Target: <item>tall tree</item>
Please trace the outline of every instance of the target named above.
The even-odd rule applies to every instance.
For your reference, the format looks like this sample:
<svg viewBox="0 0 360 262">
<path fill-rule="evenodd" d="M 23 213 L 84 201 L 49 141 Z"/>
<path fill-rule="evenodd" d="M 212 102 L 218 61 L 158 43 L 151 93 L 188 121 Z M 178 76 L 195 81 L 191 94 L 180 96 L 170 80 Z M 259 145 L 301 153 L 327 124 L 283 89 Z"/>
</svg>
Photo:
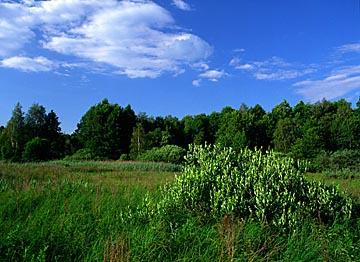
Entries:
<svg viewBox="0 0 360 262">
<path fill-rule="evenodd" d="M 283 118 L 285 119 L 280 119 L 277 123 L 276 128 L 274 134 L 274 141 L 275 149 L 281 152 L 288 153 L 289 153 L 296 140 L 299 136 L 299 132 L 298 128 L 294 122 L 291 118 Z"/>
<path fill-rule="evenodd" d="M 24 116 L 20 103 L 17 103 L 12 113 L 12 117 L 11 117 L 1 135 L 0 143 L 1 147 L 1 154 L 3 159 L 11 160 L 16 161 L 20 161 L 23 149 L 26 142 Z"/>
<path fill-rule="evenodd" d="M 142 123 L 137 123 L 137 124 L 134 128 L 132 134 L 130 148 L 130 155 L 132 159 L 136 159 L 141 153 L 145 151 L 146 142 L 145 141 L 145 133 L 144 129 L 141 124 Z"/>
<path fill-rule="evenodd" d="M 36 137 L 42 137 L 42 138 L 46 136 L 47 126 L 46 128 L 47 120 L 47 116 L 45 107 L 36 103 L 31 106 L 28 111 L 25 117 L 25 123 L 29 140 Z"/>
<path fill-rule="evenodd" d="M 65 147 L 66 139 L 61 132 L 60 123 L 58 117 L 55 112 L 52 109 L 46 116 L 44 138 L 48 140 L 50 145 L 50 158 L 58 158 L 63 156 L 65 152 Z"/>
<path fill-rule="evenodd" d="M 130 106 L 123 108 L 116 104 L 110 104 L 106 98 L 100 103 L 91 107 L 85 114 L 78 125 L 77 135 L 81 143 L 93 153 L 96 157 L 116 159 L 123 153 L 129 153 L 130 142 L 133 129 L 136 123 L 136 117 L 134 112 Z"/>
<path fill-rule="evenodd" d="M 230 108 L 226 108 L 222 110 L 221 115 L 220 127 L 216 135 L 216 142 L 224 146 L 228 146 L 232 147 L 237 150 L 248 146 L 248 142 L 245 131 L 241 126 L 241 117 L 238 111 Z"/>
</svg>

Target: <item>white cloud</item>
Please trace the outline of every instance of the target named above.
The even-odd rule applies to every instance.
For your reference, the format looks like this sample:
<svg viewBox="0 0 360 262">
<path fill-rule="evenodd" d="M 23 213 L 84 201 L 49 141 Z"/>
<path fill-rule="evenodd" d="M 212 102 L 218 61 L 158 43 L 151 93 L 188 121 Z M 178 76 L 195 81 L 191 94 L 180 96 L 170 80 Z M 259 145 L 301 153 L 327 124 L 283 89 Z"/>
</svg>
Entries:
<svg viewBox="0 0 360 262">
<path fill-rule="evenodd" d="M 297 88 L 297 93 L 303 96 L 308 100 L 312 102 L 318 101 L 324 98 L 329 99 L 334 99 L 342 96 L 352 91 L 360 88 L 360 66 L 348 66 L 334 71 L 329 75 L 322 79 L 316 80 L 308 80 L 297 82 L 293 86 Z"/>
<path fill-rule="evenodd" d="M 188 5 L 185 1 L 181 0 L 173 0 L 173 5 L 174 5 L 178 8 L 185 11 L 190 11 L 192 10 L 189 4 Z"/>
<path fill-rule="evenodd" d="M 281 58 L 275 56 L 271 58 L 263 61 L 251 61 L 243 63 L 240 58 L 236 57 L 231 60 L 229 64 L 238 70 L 251 74 L 255 79 L 260 80 L 266 80 L 270 81 L 295 79 L 308 74 L 312 73 L 316 71 L 316 67 L 314 65 L 310 65 L 306 66 L 301 64 L 295 63 L 290 63 Z"/>
<path fill-rule="evenodd" d="M 33 58 L 20 56 L 14 56 L 0 61 L 0 66 L 3 67 L 15 69 L 26 72 L 47 72 L 52 70 L 58 67 L 58 65 L 44 57 L 37 57 Z"/>
<path fill-rule="evenodd" d="M 342 53 L 348 53 L 355 52 L 360 53 L 360 43 L 353 43 L 351 44 L 346 44 L 341 46 L 336 49 Z"/>
<path fill-rule="evenodd" d="M 34 21 L 33 17 L 29 14 L 24 6 L 20 4 L 16 3 L 0 3 L 0 57 L 4 57 L 13 54 L 31 40 L 35 35 L 30 28 L 33 25 Z"/>
<path fill-rule="evenodd" d="M 234 59 L 233 57 L 229 63 L 229 65 L 235 67 L 235 68 L 241 63 L 241 59 L 237 57 L 234 57 Z"/>
<path fill-rule="evenodd" d="M 204 79 L 213 82 L 217 82 L 222 78 L 228 75 L 224 70 L 219 70 L 209 69 L 209 66 L 206 64 L 200 64 L 198 65 L 199 69 L 203 69 L 203 72 L 198 75 L 198 78 L 192 81 L 192 85 L 197 87 L 201 85 L 201 84 Z"/>
<path fill-rule="evenodd" d="M 250 70 L 254 69 L 254 66 L 250 64 L 246 64 L 248 63 L 244 64 L 243 64 L 236 66 L 236 69 L 245 70 Z"/>
<path fill-rule="evenodd" d="M 184 67 L 200 62 L 208 58 L 212 52 L 212 47 L 198 36 L 187 32 L 183 32 L 177 27 L 173 18 L 169 12 L 152 1 L 142 1 L 138 0 L 128 1 L 106 0 L 102 1 L 94 0 L 62 0 L 36 1 L 28 0 L 21 3 L 0 3 L 0 56 L 6 57 L 22 51 L 26 43 L 37 40 L 43 48 L 65 55 L 71 56 L 80 60 L 82 64 L 87 61 L 132 78 L 139 77 L 157 77 L 166 72 L 177 74 L 184 71 Z"/>
<path fill-rule="evenodd" d="M 199 75 L 199 78 L 202 78 L 207 79 L 214 82 L 218 82 L 217 81 L 227 75 L 226 74 L 222 69 L 222 71 L 216 70 L 207 70 Z"/>
<path fill-rule="evenodd" d="M 192 67 L 201 71 L 206 71 L 210 68 L 208 64 L 203 62 L 200 62 L 193 64 Z"/>
<path fill-rule="evenodd" d="M 192 81 L 192 85 L 197 87 L 201 85 L 202 80 L 200 79 L 196 79 Z"/>
<path fill-rule="evenodd" d="M 232 51 L 235 53 L 242 53 L 246 51 L 244 48 L 237 48 Z"/>
</svg>

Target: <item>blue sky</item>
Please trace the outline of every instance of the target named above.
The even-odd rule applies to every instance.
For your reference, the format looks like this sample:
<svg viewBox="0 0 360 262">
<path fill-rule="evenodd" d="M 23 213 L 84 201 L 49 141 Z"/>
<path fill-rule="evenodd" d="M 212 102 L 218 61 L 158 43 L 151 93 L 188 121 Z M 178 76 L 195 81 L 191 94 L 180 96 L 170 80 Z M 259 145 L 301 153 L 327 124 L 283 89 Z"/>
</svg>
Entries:
<svg viewBox="0 0 360 262">
<path fill-rule="evenodd" d="M 208 113 L 221 110 L 225 106 L 239 107 L 243 102 L 249 105 L 261 104 L 267 111 L 286 98 L 293 106 L 300 100 L 315 102 L 324 98 L 332 100 L 343 98 L 355 103 L 360 95 L 360 15 L 359 0 L 273 0 L 229 0 L 225 1 L 175 0 L 133 1 L 99 0 L 58 0 L 40 1 L 26 0 L 20 1 L 0 0 L 0 125 L 5 125 L 15 104 L 20 101 L 25 111 L 33 103 L 39 103 L 58 114 L 64 132 L 72 132 L 80 119 L 90 106 L 106 98 L 123 106 L 130 104 L 136 112 L 145 112 L 149 115 L 172 115 L 180 117 L 189 114 Z"/>
</svg>

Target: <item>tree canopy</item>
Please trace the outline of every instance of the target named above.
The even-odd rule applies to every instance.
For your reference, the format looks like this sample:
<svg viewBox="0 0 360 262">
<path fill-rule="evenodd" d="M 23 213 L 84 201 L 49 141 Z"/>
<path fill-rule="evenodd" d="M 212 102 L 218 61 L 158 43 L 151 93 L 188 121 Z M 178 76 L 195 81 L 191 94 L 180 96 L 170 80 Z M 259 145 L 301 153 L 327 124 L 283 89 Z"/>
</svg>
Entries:
<svg viewBox="0 0 360 262">
<path fill-rule="evenodd" d="M 222 111 L 209 114 L 188 115 L 180 119 L 173 116 L 165 116 L 151 117 L 142 112 L 136 115 L 130 105 L 123 107 L 117 104 L 113 104 L 105 99 L 99 103 L 91 107 L 82 117 L 75 132 L 71 134 L 61 134 L 60 122 L 56 114 L 53 110 L 47 113 L 44 106 L 37 104 L 33 104 L 25 115 L 19 103 L 15 106 L 11 117 L 6 126 L 0 128 L 0 150 L 2 159 L 13 161 L 22 161 L 24 149 L 28 142 L 36 138 L 46 140 L 49 147 L 49 159 L 60 158 L 72 154 L 79 149 L 86 153 L 86 158 L 105 159 L 118 159 L 121 155 L 125 159 L 135 159 L 152 149 L 161 148 L 167 145 L 174 145 L 187 149 L 189 144 L 218 144 L 239 150 L 243 148 L 274 149 L 279 152 L 291 155 L 296 158 L 314 158 L 323 152 L 335 152 L 341 150 L 360 150 L 360 98 L 355 107 L 343 99 L 334 102 L 323 100 L 314 104 L 299 102 L 292 107 L 285 99 L 267 113 L 259 104 L 252 107 L 242 104 L 236 109 L 226 106 Z"/>
</svg>

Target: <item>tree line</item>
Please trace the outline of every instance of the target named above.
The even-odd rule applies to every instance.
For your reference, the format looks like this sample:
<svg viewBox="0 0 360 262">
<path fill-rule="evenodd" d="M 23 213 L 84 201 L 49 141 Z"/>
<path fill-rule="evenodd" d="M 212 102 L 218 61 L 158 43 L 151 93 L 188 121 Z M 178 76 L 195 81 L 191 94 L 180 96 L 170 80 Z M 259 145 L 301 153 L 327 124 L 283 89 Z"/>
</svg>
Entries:
<svg viewBox="0 0 360 262">
<path fill-rule="evenodd" d="M 130 105 L 123 107 L 117 104 L 113 104 L 105 99 L 99 103 L 91 107 L 82 117 L 75 131 L 71 134 L 62 134 L 58 117 L 54 111 L 47 112 L 44 106 L 37 104 L 33 104 L 25 115 L 19 102 L 15 107 L 10 118 L 5 127 L 0 127 L 0 159 L 11 161 L 40 161 L 54 159 L 70 158 L 89 159 L 115 159 L 134 160 L 139 159 L 152 160 L 150 159 L 163 160 L 162 155 L 174 158 L 174 154 L 183 154 L 189 144 L 218 144 L 236 149 L 251 148 L 273 149 L 300 159 L 312 159 L 325 152 L 334 152 L 344 150 L 351 150 L 355 151 L 360 149 L 360 99 L 354 108 L 350 103 L 343 99 L 333 102 L 325 100 L 312 104 L 301 101 L 292 107 L 285 99 L 268 113 L 258 104 L 252 107 L 243 104 L 237 109 L 226 107 L 219 112 L 208 114 L 188 115 L 181 119 L 172 116 L 160 117 L 150 117 L 143 113 L 136 114 Z"/>
</svg>

